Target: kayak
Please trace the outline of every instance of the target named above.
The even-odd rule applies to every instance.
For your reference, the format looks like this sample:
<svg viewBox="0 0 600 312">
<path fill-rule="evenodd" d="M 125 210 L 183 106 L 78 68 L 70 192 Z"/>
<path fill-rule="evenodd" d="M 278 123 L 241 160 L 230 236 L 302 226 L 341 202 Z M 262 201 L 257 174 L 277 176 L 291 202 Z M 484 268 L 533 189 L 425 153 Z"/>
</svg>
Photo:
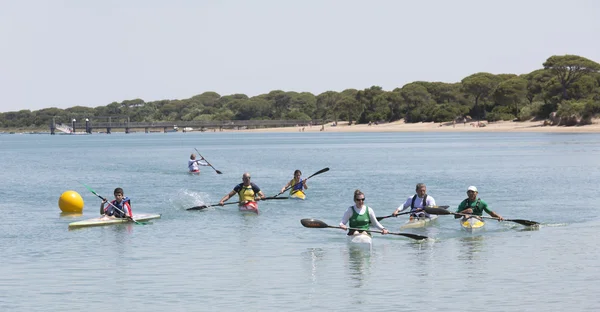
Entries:
<svg viewBox="0 0 600 312">
<path fill-rule="evenodd" d="M 242 212 L 250 212 L 258 214 L 259 213 L 258 208 L 258 204 L 255 202 L 247 202 L 246 204 L 242 205 L 239 206 L 239 211 Z"/>
<path fill-rule="evenodd" d="M 291 198 L 303 200 L 307 197 L 306 196 L 304 192 L 300 190 L 299 190 L 295 192 L 293 192 L 290 196 Z"/>
<path fill-rule="evenodd" d="M 104 216 L 102 217 L 94 218 L 75 222 L 69 223 L 69 229 L 79 228 L 83 227 L 100 226 L 119 224 L 128 223 L 134 223 L 130 219 L 122 218 L 117 218 L 110 216 Z M 161 214 L 134 214 L 133 219 L 140 222 L 161 218 Z"/>
<path fill-rule="evenodd" d="M 415 217 L 411 216 L 407 222 L 403 225 L 399 228 L 401 229 L 414 228 L 421 228 L 426 226 L 437 219 L 439 215 L 431 215 L 428 217 Z"/>
<path fill-rule="evenodd" d="M 351 235 L 347 235 L 347 240 L 350 246 L 353 246 L 368 249 L 370 250 L 372 246 L 372 237 L 366 232 L 361 233 L 355 232 L 355 234 Z"/>
<path fill-rule="evenodd" d="M 465 219 L 465 218 L 461 219 L 460 224 L 461 224 L 461 228 L 469 232 L 473 232 L 479 230 L 483 228 L 485 224 L 485 222 L 474 217 L 470 217 Z"/>
</svg>

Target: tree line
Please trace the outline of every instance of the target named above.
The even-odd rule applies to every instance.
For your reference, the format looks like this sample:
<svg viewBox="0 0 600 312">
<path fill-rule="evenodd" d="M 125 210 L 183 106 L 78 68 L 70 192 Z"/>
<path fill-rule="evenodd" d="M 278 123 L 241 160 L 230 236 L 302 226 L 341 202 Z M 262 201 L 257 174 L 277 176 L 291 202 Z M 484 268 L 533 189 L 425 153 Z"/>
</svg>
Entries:
<svg viewBox="0 0 600 312">
<path fill-rule="evenodd" d="M 351 123 L 390 122 L 404 119 L 406 123 L 427 122 L 446 122 L 467 117 L 472 119 L 493 121 L 506 120 L 521 120 L 557 118 L 562 125 L 578 125 L 590 123 L 593 117 L 600 112 L 600 64 L 578 55 L 554 55 L 545 60 L 542 68 L 526 74 L 494 74 L 483 72 L 475 73 L 455 83 L 416 81 L 390 91 L 374 86 L 363 90 L 349 89 L 340 92 L 327 91 L 317 95 L 307 92 L 289 92 L 278 90 L 251 97 L 244 94 L 235 94 L 222 96 L 215 92 L 205 92 L 187 99 L 175 100 L 162 100 L 147 102 L 141 99 L 127 100 L 93 108 L 82 106 L 61 109 L 52 107 L 33 111 L 28 110 L 0 113 L 0 128 L 41 128 L 49 125 L 53 116 L 61 116 L 63 123 L 75 118 L 91 118 L 103 116 L 128 116 L 131 122 L 218 120 L 315 120 L 332 121 L 345 120 Z"/>
</svg>

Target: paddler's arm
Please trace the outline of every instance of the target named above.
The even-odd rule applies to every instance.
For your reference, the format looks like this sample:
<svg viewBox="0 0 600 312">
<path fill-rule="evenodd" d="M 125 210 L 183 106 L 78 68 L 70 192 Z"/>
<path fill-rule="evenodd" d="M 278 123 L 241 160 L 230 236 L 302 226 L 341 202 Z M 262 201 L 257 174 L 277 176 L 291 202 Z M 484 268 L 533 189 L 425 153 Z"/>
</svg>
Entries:
<svg viewBox="0 0 600 312">
<path fill-rule="evenodd" d="M 280 193 L 283 193 L 291 184 L 293 180 L 291 180 L 281 189 Z"/>
<path fill-rule="evenodd" d="M 306 179 L 305 179 L 302 181 L 304 189 L 308 189 L 307 182 L 306 184 Z"/>
<path fill-rule="evenodd" d="M 223 206 L 225 201 L 229 200 L 234 194 L 236 194 L 235 190 L 232 190 L 232 191 L 223 197 L 219 203 L 219 205 Z"/>
<path fill-rule="evenodd" d="M 339 225 L 342 229 L 346 230 L 347 228 L 346 224 L 348 223 L 350 218 L 352 215 L 352 206 L 345 211 L 345 212 L 341 220 Z"/>
<path fill-rule="evenodd" d="M 259 191 L 257 195 L 258 195 L 257 199 L 260 200 L 260 199 L 264 199 L 266 198 L 265 194 L 261 191 Z"/>
<path fill-rule="evenodd" d="M 368 211 L 371 222 L 373 224 L 380 230 L 382 231 L 382 234 L 386 234 L 389 233 L 387 229 L 382 225 L 380 223 L 377 219 L 373 209 L 369 208 L 369 211 Z"/>
<path fill-rule="evenodd" d="M 102 202 L 101 200 L 100 209 L 100 215 L 104 215 L 105 213 L 104 204 L 106 203 L 106 199 L 105 198 Z"/>
</svg>

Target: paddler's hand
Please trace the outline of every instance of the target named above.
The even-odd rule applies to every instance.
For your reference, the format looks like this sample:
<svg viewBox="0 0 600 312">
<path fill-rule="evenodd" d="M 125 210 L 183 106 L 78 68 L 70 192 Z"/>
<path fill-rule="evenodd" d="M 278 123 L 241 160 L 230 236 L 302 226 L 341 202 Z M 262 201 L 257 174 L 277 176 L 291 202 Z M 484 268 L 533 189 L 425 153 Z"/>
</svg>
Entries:
<svg viewBox="0 0 600 312">
<path fill-rule="evenodd" d="M 347 230 L 347 226 L 342 224 L 341 226 L 340 224 L 340 228 L 344 230 Z"/>
<path fill-rule="evenodd" d="M 382 231 L 382 233 L 380 234 L 384 235 L 389 233 L 389 231 L 385 228 L 383 228 Z"/>
<path fill-rule="evenodd" d="M 397 216 L 398 215 L 398 211 L 396 209 L 392 214 L 393 216 Z"/>
<path fill-rule="evenodd" d="M 221 200 L 218 204 L 218 205 L 223 206 L 224 204 L 223 200 Z"/>
</svg>

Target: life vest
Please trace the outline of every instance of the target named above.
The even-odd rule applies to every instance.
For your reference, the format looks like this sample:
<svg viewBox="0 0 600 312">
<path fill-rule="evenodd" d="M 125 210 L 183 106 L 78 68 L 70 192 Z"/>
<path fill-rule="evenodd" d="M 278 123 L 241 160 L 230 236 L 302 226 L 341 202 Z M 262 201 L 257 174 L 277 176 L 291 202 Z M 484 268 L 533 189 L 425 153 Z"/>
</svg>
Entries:
<svg viewBox="0 0 600 312">
<path fill-rule="evenodd" d="M 118 218 L 124 218 L 128 216 L 130 211 L 131 205 L 131 199 L 127 197 L 124 197 L 120 204 L 115 201 L 117 200 L 114 200 L 110 203 L 113 205 L 108 205 L 105 209 L 105 214 L 109 216 L 114 216 Z M 115 209 L 116 206 L 119 209 Z M 112 206 L 114 205 L 115 207 Z"/>
<path fill-rule="evenodd" d="M 370 208 L 367 205 L 366 209 L 366 212 L 362 215 L 361 215 L 356 211 L 357 207 L 355 206 L 351 206 L 353 213 L 349 220 L 349 227 L 361 230 L 368 230 L 370 226 L 371 223 L 369 211 Z"/>
<path fill-rule="evenodd" d="M 292 194 L 298 191 L 304 190 L 303 189 L 303 182 L 302 184 L 303 179 L 301 179 L 298 181 L 297 182 L 295 177 L 291 180 L 290 184 L 293 186 L 290 192 L 290 194 Z"/>
<path fill-rule="evenodd" d="M 239 183 L 234 190 L 238 193 L 239 199 L 239 201 L 255 201 L 255 199 L 256 195 L 260 192 L 260 188 L 252 182 L 250 186 L 246 186 L 242 183 Z"/>
<path fill-rule="evenodd" d="M 476 210 L 479 210 L 479 206 L 481 202 L 481 199 L 479 198 L 478 197 L 475 203 L 475 206 L 473 210 L 473 215 L 475 215 Z M 465 209 L 471 208 L 472 201 L 471 203 L 467 197 L 466 202 Z M 457 219 L 464 216 L 459 215 L 455 215 L 455 219 Z"/>
<path fill-rule="evenodd" d="M 428 216 L 430 215 L 425 212 L 420 212 L 418 213 L 413 213 L 412 212 L 411 217 L 421 217 L 425 216 L 426 217 L 430 217 Z M 415 194 L 412 199 L 411 206 L 411 211 L 413 211 L 418 208 L 415 208 L 415 202 L 419 195 Z M 427 201 L 426 203 L 427 195 L 426 193 L 422 201 L 422 206 L 423 208 L 427 206 Z"/>
</svg>

